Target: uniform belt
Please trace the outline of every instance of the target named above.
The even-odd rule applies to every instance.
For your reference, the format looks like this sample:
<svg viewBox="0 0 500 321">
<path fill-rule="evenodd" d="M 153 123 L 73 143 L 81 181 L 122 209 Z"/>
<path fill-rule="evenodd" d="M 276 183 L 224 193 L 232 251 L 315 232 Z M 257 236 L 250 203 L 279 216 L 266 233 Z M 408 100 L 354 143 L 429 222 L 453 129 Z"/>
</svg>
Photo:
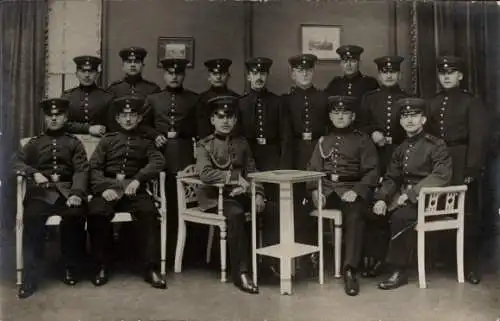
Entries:
<svg viewBox="0 0 500 321">
<path fill-rule="evenodd" d="M 190 140 L 195 136 L 185 135 L 179 132 L 171 131 L 171 133 L 175 136 L 169 137 L 169 133 L 168 131 L 166 132 L 162 132 L 162 136 L 163 135 L 168 139 L 177 139 Z"/>
<path fill-rule="evenodd" d="M 103 175 L 107 178 L 117 179 L 118 175 L 123 175 L 122 178 L 123 179 L 128 179 L 132 178 L 128 175 L 120 173 L 113 173 L 107 172 Z"/>
<path fill-rule="evenodd" d="M 294 134 L 294 138 L 298 140 L 304 140 L 304 136 L 302 135 L 305 133 L 301 133 L 297 134 Z M 320 138 L 322 136 L 320 135 L 311 134 L 311 139 L 309 140 L 316 140 Z"/>
<path fill-rule="evenodd" d="M 334 174 L 330 174 L 326 177 L 333 182 L 357 182 L 361 180 L 361 177 L 357 176 L 350 176 Z"/>
<path fill-rule="evenodd" d="M 272 145 L 279 144 L 279 140 L 275 139 L 271 139 L 267 138 L 263 137 L 265 138 L 254 138 L 251 140 L 254 144 L 261 145 Z"/>
<path fill-rule="evenodd" d="M 459 140 L 447 142 L 446 143 L 447 146 L 450 147 L 463 145 L 467 145 L 468 144 L 468 140 L 466 139 L 462 139 L 460 140 Z"/>
</svg>

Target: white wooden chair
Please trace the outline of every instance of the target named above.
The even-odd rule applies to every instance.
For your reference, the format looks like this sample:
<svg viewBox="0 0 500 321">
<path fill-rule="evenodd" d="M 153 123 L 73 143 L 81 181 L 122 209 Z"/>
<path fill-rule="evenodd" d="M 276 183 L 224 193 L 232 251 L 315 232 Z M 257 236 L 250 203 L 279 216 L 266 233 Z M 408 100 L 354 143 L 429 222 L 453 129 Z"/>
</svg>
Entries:
<svg viewBox="0 0 500 321">
<path fill-rule="evenodd" d="M 24 257 L 23 259 L 23 221 L 24 209 L 23 202 L 26 190 L 26 182 L 24 176 L 17 175 L 17 202 L 16 225 L 16 269 L 17 285 L 20 287 L 23 281 Z M 153 197 L 160 213 L 161 229 L 161 273 L 164 278 L 166 274 L 166 203 L 165 188 L 166 176 L 165 172 L 161 172 L 158 179 L 151 182 L 148 187 L 148 191 Z M 100 139 L 87 135 L 75 135 L 82 141 L 88 158 L 90 158 Z M 127 212 L 116 212 L 111 223 L 116 223 L 129 222 L 133 221 L 131 214 Z M 46 226 L 59 226 L 62 217 L 55 212 L 54 215 L 49 216 L 46 221 Z M 31 138 L 31 137 L 21 139 L 20 144 L 22 148 Z M 91 196 L 88 197 L 90 202 Z"/>
<path fill-rule="evenodd" d="M 342 237 L 342 211 L 335 209 L 323 209 L 322 213 L 323 219 L 326 219 L 330 220 L 330 232 L 332 237 L 331 241 L 334 248 L 334 261 L 335 265 L 334 270 L 334 278 L 341 278 L 341 269 Z M 311 216 L 318 217 L 318 210 L 315 210 L 310 213 Z"/>
<path fill-rule="evenodd" d="M 418 218 L 416 227 L 418 243 L 418 265 L 419 287 L 426 288 L 425 254 L 425 232 L 448 230 L 456 230 L 457 273 L 458 283 L 464 283 L 464 210 L 465 196 L 467 189 L 466 185 L 459 186 L 437 187 L 427 187 L 420 190 L 418 201 Z"/>
</svg>

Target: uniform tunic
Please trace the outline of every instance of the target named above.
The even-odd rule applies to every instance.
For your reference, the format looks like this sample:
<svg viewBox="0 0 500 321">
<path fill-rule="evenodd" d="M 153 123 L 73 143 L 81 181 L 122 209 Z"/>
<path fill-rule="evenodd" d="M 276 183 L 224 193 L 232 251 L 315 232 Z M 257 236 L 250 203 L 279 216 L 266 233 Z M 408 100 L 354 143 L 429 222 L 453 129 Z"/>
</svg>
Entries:
<svg viewBox="0 0 500 321">
<path fill-rule="evenodd" d="M 101 125 L 109 128 L 109 119 L 108 112 L 110 103 L 113 97 L 112 95 L 94 84 L 90 86 L 81 86 L 75 87 L 64 92 L 62 97 L 70 101 L 70 105 L 68 113 L 68 118 L 67 131 L 71 133 L 80 134 L 89 134 L 89 127 L 93 125 Z"/>
<path fill-rule="evenodd" d="M 365 93 L 375 90 L 378 86 L 378 83 L 376 79 L 372 77 L 364 75 L 359 72 L 351 76 L 338 76 L 333 78 L 328 85 L 325 90 L 329 95 L 352 96 L 356 97 L 360 100 Z"/>
</svg>

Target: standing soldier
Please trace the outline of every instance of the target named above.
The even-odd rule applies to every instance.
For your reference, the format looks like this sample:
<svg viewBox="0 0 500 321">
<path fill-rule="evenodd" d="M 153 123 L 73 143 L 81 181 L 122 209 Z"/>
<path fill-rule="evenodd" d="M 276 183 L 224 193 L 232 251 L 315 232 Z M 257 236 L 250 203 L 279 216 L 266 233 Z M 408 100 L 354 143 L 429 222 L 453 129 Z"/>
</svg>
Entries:
<svg viewBox="0 0 500 321">
<path fill-rule="evenodd" d="M 183 170 L 186 166 L 194 163 L 193 146 L 193 140 L 196 136 L 196 106 L 198 99 L 197 94 L 183 87 L 186 71 L 186 67 L 189 61 L 185 59 L 165 59 L 160 62 L 164 69 L 164 79 L 167 85 L 163 91 L 148 96 L 147 101 L 149 118 L 147 122 L 151 128 L 149 136 L 155 143 L 156 147 L 163 151 L 166 162 L 167 179 L 166 192 L 169 220 L 167 237 L 168 257 L 173 258 L 169 262 L 173 262 L 177 237 L 177 226 L 178 218 L 176 176 L 178 171 Z"/>
<path fill-rule="evenodd" d="M 141 96 L 145 97 L 149 95 L 160 91 L 160 87 L 155 83 L 147 80 L 142 77 L 142 72 L 145 65 L 144 61 L 147 55 L 147 51 L 143 48 L 134 46 L 120 50 L 119 55 L 122 60 L 122 69 L 125 73 L 125 77 L 121 80 L 113 82 L 106 90 L 116 98 L 129 95 Z M 118 130 L 118 125 L 114 120 L 114 115 L 108 114 L 110 118 L 109 123 L 111 128 L 107 131 L 114 131 Z"/>
<path fill-rule="evenodd" d="M 62 217 L 60 225 L 61 239 L 60 245 L 64 269 L 63 282 L 69 285 L 75 285 L 79 279 L 75 273 L 84 254 L 85 242 L 85 232 L 84 228 L 86 209 L 86 197 L 89 167 L 85 150 L 81 141 L 77 138 L 66 133 L 64 127 L 67 121 L 67 113 L 69 101 L 61 99 L 50 99 L 41 102 L 44 114 L 45 123 L 47 128 L 44 134 L 33 138 L 21 149 L 14 163 L 14 169 L 18 175 L 23 175 L 27 180 L 27 189 L 24 204 L 23 222 L 24 226 L 23 243 L 25 269 L 24 274 L 24 282 L 18 293 L 20 298 L 27 298 L 35 292 L 37 287 L 37 273 L 39 256 L 43 253 L 45 224 L 48 217 L 56 213 Z"/>
<path fill-rule="evenodd" d="M 289 58 L 289 62 L 291 69 L 291 77 L 295 85 L 292 89 L 290 93 L 283 96 L 285 110 L 288 115 L 290 124 L 290 132 L 292 143 L 291 157 L 293 169 L 306 170 L 309 161 L 319 138 L 327 133 L 328 125 L 328 112 L 327 108 L 328 102 L 326 93 L 315 88 L 313 84 L 314 68 L 317 58 L 315 55 L 307 54 L 301 54 Z M 305 184 L 294 184 L 295 213 L 294 214 L 297 221 L 296 228 L 297 241 L 308 243 L 313 242 L 314 221 L 307 213 L 307 209 L 304 205 L 304 200 L 306 196 L 306 188 Z"/>
<path fill-rule="evenodd" d="M 378 80 L 381 87 L 364 95 L 361 102 L 360 113 L 360 123 L 362 128 L 371 138 L 377 148 L 379 157 L 381 174 L 383 176 L 389 163 L 394 150 L 405 138 L 405 132 L 399 123 L 400 119 L 399 111 L 394 107 L 394 103 L 400 99 L 408 96 L 400 87 L 398 82 L 401 78 L 400 65 L 404 58 L 397 56 L 385 56 L 374 59 L 378 69 Z M 374 220 L 369 221 L 365 237 L 365 264 L 363 276 L 368 277 L 375 277 L 380 273 L 387 249 L 389 234 L 389 227 L 386 220 L 374 216 Z"/>
<path fill-rule="evenodd" d="M 78 56 L 73 59 L 77 67 L 76 76 L 80 84 L 78 86 L 68 90 L 63 93 L 62 98 L 66 99 L 70 101 L 67 127 L 69 133 L 80 134 L 88 134 L 99 137 L 106 133 L 108 125 L 108 113 L 109 105 L 112 99 L 112 95 L 97 86 L 96 81 L 101 60 L 100 58 L 92 56 Z"/>
<path fill-rule="evenodd" d="M 408 138 L 396 148 L 393 154 L 391 163 L 385 174 L 381 187 L 375 194 L 375 203 L 372 209 L 375 215 L 384 216 L 390 212 L 390 227 L 392 236 L 386 261 L 393 269 L 392 274 L 389 278 L 378 285 L 380 289 L 388 290 L 397 288 L 407 283 L 408 279 L 406 271 L 410 257 L 416 247 L 416 237 L 414 229 L 418 216 L 417 199 L 420 190 L 424 187 L 439 187 L 449 184 L 452 174 L 452 161 L 444 141 L 423 131 L 423 127 L 427 119 L 425 115 L 426 102 L 419 98 L 404 98 L 396 102 L 395 107 L 400 110 L 400 122 L 407 134 Z"/>
<path fill-rule="evenodd" d="M 225 58 L 219 58 L 207 60 L 204 64 L 208 70 L 208 81 L 210 85 L 210 88 L 200 94 L 197 110 L 197 138 L 200 139 L 205 137 L 213 133 L 213 126 L 210 122 L 210 112 L 206 102 L 214 97 L 224 95 L 237 97 L 241 96 L 228 88 L 227 85 L 230 77 L 229 68 L 233 62 L 229 59 Z"/>
<path fill-rule="evenodd" d="M 478 197 L 477 185 L 481 177 L 486 158 L 489 129 L 487 111 L 481 101 L 470 93 L 460 88 L 460 82 L 463 78 L 463 62 L 459 57 L 445 56 L 437 58 L 438 79 L 443 90 L 432 99 L 429 105 L 429 112 L 428 131 L 434 135 L 443 139 L 446 143 L 453 161 L 453 172 L 452 185 L 468 184 L 467 202 L 465 255 L 466 259 L 466 279 L 469 283 L 478 284 L 481 280 L 477 270 L 478 259 L 477 254 L 479 250 L 478 242 L 480 223 L 480 214 L 477 207 Z"/>
<path fill-rule="evenodd" d="M 241 134 L 247 139 L 256 163 L 257 171 L 264 171 L 291 168 L 290 139 L 290 131 L 286 113 L 280 97 L 266 89 L 272 59 L 260 57 L 248 60 L 245 65 L 248 71 L 247 79 L 250 84 L 250 92 L 241 98 L 239 102 L 239 110 Z M 266 244 L 274 244 L 279 241 L 278 232 L 279 226 L 275 216 L 279 202 L 279 190 L 275 184 L 264 185 L 267 197 L 273 205 L 268 202 L 267 209 L 275 212 L 265 216 L 263 224 L 265 230 Z M 276 271 L 275 267 L 270 267 Z"/>
<path fill-rule="evenodd" d="M 91 240 L 91 247 L 95 262 L 96 272 L 92 281 L 93 285 L 100 286 L 108 283 L 109 273 L 110 249 L 112 233 L 112 225 L 111 221 L 115 213 L 121 211 L 130 212 L 135 219 L 134 223 L 144 258 L 145 273 L 144 278 L 152 287 L 166 289 L 166 282 L 157 271 L 160 255 L 160 223 L 158 218 L 159 214 L 153 199 L 147 192 L 145 187 L 148 182 L 156 177 L 165 166 L 164 156 L 156 148 L 153 142 L 143 137 L 137 129 L 137 125 L 141 120 L 144 107 L 144 98 L 124 96 L 112 102 L 112 111 L 116 116 L 116 121 L 122 127 L 119 132 L 110 133 L 101 139 L 90 161 L 90 176 L 91 190 L 94 197 L 89 205 L 88 228 Z"/>
<path fill-rule="evenodd" d="M 331 96 L 329 100 L 330 109 L 329 118 L 333 125 L 332 132 L 327 136 L 321 137 L 316 146 L 307 169 L 327 173 L 322 196 L 318 194 L 317 183 L 308 184 L 309 190 L 312 190 L 312 199 L 314 206 L 318 207 L 319 196 L 323 199 L 322 205 L 328 208 L 341 208 L 343 215 L 343 221 L 345 233 L 344 288 L 347 295 L 354 296 L 359 293 L 359 284 L 357 280 L 357 268 L 361 260 L 365 219 L 365 213 L 364 209 L 369 203 L 373 189 L 377 184 L 379 175 L 378 171 L 378 159 L 376 150 L 368 135 L 353 128 L 352 124 L 356 115 L 356 98 L 348 96 Z"/>
<path fill-rule="evenodd" d="M 250 276 L 250 251 L 248 230 L 246 226 L 245 214 L 250 208 L 250 200 L 248 196 L 250 184 L 247 175 L 256 171 L 255 164 L 250 147 L 244 138 L 233 136 L 232 132 L 237 121 L 238 98 L 230 96 L 221 96 L 211 99 L 208 106 L 211 110 L 210 120 L 215 129 L 213 134 L 200 140 L 196 154 L 196 167 L 202 181 L 207 184 L 222 183 L 226 185 L 224 192 L 223 213 L 227 220 L 227 235 L 229 246 L 229 259 L 231 266 L 232 278 L 235 285 L 241 290 L 248 293 L 255 294 L 259 292 L 258 288 L 253 282 Z M 200 187 L 198 194 L 200 209 L 217 211 L 217 188 L 205 185 Z M 258 183 L 256 199 L 257 211 L 262 212 L 266 205 L 262 186 Z"/>
<path fill-rule="evenodd" d="M 360 57 L 364 50 L 362 47 L 355 45 L 345 45 L 338 48 L 336 51 L 339 55 L 341 59 L 341 67 L 343 72 L 343 76 L 334 77 L 330 82 L 325 90 L 330 95 L 336 95 L 353 96 L 359 99 L 361 99 L 364 94 L 377 88 L 378 86 L 376 79 L 372 77 L 363 75 L 359 70 Z"/>
</svg>

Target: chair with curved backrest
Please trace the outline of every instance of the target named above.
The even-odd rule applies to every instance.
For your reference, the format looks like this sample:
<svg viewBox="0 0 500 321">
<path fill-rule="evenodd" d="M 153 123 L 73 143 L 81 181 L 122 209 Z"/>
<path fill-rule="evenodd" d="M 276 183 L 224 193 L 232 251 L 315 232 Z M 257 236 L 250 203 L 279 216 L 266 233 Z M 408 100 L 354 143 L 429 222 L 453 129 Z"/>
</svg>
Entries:
<svg viewBox="0 0 500 321">
<path fill-rule="evenodd" d="M 153 196 L 155 203 L 158 208 L 160 213 L 161 229 L 161 273 L 164 278 L 166 274 L 166 205 L 165 186 L 166 176 L 165 172 L 161 172 L 158 178 L 150 182 L 148 188 L 148 193 Z M 16 255 L 17 285 L 20 287 L 23 281 L 23 268 L 24 264 L 22 246 L 23 248 L 23 217 L 24 211 L 23 202 L 26 190 L 26 183 L 25 178 L 21 175 L 17 175 L 17 202 L 16 225 Z M 82 141 L 88 158 L 89 159 L 97 146 L 99 139 L 88 135 L 74 135 Z M 112 220 L 113 223 L 129 222 L 133 221 L 131 214 L 127 212 L 116 212 Z M 46 221 L 46 226 L 58 226 L 62 217 L 54 213 L 54 215 L 49 216 Z M 20 144 L 21 147 L 28 143 L 31 137 L 21 139 Z M 91 197 L 89 196 L 89 202 Z"/>
<path fill-rule="evenodd" d="M 426 288 L 425 254 L 425 233 L 433 231 L 456 230 L 457 278 L 459 283 L 464 283 L 464 212 L 465 196 L 467 189 L 466 185 L 459 186 L 437 187 L 426 187 L 421 189 L 419 193 L 418 204 L 418 217 L 416 226 L 418 247 L 418 265 L 419 287 Z"/>
</svg>

